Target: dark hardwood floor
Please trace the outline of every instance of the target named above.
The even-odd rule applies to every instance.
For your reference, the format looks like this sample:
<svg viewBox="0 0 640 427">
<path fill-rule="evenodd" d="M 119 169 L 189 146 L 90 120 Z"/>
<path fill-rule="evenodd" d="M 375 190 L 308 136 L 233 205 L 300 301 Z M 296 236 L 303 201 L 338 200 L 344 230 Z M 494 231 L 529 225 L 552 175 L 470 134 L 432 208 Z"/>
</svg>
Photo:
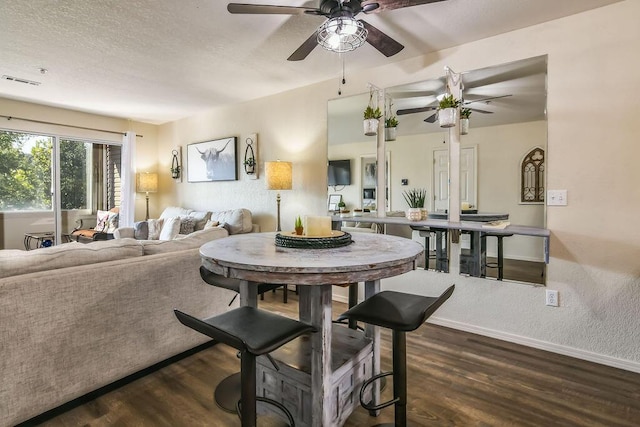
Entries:
<svg viewBox="0 0 640 427">
<path fill-rule="evenodd" d="M 481 336 L 433 325 L 426 325 L 407 335 L 409 421 L 416 426 L 640 426 L 640 374 L 629 372 Z M 213 401 L 212 392 L 214 385 L 230 374 L 239 370 L 239 362 L 233 349 L 222 345 L 217 345 L 182 360 L 45 422 L 47 427 L 114 426 L 240 426 L 238 418 L 219 409 Z M 282 304 L 282 291 L 268 293 L 260 307 L 286 315 L 297 316 L 297 296 L 289 291 L 289 304 Z M 372 418 L 361 408 L 354 412 L 345 425 L 351 427 L 369 426 L 382 422 L 393 422 L 393 408 L 386 408 L 378 418 Z M 390 334 L 382 328 L 382 369 L 389 370 L 391 363 Z M 334 314 L 339 314 L 347 307 L 341 303 L 334 303 Z M 386 398 L 390 396 L 392 387 L 388 386 L 382 395 Z"/>
</svg>

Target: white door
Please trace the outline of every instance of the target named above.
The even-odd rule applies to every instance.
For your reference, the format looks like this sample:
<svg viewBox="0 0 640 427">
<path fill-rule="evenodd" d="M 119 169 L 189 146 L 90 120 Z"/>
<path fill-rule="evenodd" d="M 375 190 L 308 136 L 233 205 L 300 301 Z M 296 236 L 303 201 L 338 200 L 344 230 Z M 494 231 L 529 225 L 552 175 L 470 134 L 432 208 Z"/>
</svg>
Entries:
<svg viewBox="0 0 640 427">
<path fill-rule="evenodd" d="M 460 199 L 461 203 L 467 203 L 471 206 L 476 207 L 477 194 L 476 153 L 476 147 L 469 147 L 461 148 L 460 159 Z M 434 186 L 433 192 L 434 206 L 433 210 L 443 212 L 448 210 L 449 194 L 449 170 L 448 168 L 449 156 L 448 150 L 434 150 L 433 154 L 434 174 L 433 178 Z"/>
</svg>

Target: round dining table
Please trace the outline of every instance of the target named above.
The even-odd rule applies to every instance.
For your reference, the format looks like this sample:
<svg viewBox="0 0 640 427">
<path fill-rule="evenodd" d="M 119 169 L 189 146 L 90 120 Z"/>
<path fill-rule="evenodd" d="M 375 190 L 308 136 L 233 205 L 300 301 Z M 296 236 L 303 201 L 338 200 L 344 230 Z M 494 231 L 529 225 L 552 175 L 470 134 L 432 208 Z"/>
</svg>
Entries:
<svg viewBox="0 0 640 427">
<path fill-rule="evenodd" d="M 258 393 L 278 400 L 291 410 L 297 426 L 338 426 L 343 424 L 359 403 L 359 393 L 362 382 L 380 371 L 379 358 L 379 329 L 365 324 L 365 333 L 332 323 L 332 286 L 346 286 L 364 281 L 364 297 L 367 298 L 380 291 L 380 280 L 408 272 L 416 268 L 416 261 L 423 251 L 422 245 L 409 239 L 381 234 L 353 233 L 351 237 L 352 243 L 342 247 L 313 249 L 307 248 L 292 248 L 276 246 L 276 233 L 249 233 L 234 235 L 206 243 L 200 249 L 202 265 L 214 273 L 227 277 L 240 279 L 240 305 L 257 306 L 257 284 L 262 283 L 298 285 L 299 295 L 299 320 L 317 326 L 318 332 L 296 340 L 271 354 L 278 364 L 277 370 L 267 359 L 258 362 Z M 376 381 L 371 389 L 372 402 L 379 402 L 379 388 Z M 331 231 L 336 235 L 343 232 Z"/>
</svg>

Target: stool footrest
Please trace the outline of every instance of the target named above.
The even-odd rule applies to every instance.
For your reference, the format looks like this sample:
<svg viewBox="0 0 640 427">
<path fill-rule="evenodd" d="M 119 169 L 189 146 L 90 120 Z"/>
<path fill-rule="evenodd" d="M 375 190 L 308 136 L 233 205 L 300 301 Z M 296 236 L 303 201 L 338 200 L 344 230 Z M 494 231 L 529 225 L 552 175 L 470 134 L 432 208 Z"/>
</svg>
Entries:
<svg viewBox="0 0 640 427">
<path fill-rule="evenodd" d="M 386 402 L 380 403 L 376 405 L 371 405 L 367 402 L 364 401 L 364 394 L 365 390 L 370 384 L 387 376 L 393 375 L 393 372 L 384 372 L 376 375 L 365 381 L 362 386 L 360 392 L 360 402 L 362 407 L 370 411 L 376 411 L 385 408 L 394 404 L 399 401 L 399 398 L 395 398 Z"/>
<path fill-rule="evenodd" d="M 266 397 L 257 396 L 256 401 L 264 402 L 275 406 L 283 412 L 287 418 L 290 426 L 295 427 L 295 422 L 292 415 L 288 409 L 284 405 L 277 401 Z M 236 410 L 239 418 L 242 420 L 241 411 L 241 400 L 238 400 Z"/>
</svg>

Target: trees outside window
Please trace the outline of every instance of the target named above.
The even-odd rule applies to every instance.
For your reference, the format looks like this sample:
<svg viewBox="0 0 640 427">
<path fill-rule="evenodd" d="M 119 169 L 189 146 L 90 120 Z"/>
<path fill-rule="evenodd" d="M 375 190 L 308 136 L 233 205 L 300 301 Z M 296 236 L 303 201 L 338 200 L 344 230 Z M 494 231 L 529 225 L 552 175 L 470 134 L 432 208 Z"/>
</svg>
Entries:
<svg viewBox="0 0 640 427">
<path fill-rule="evenodd" d="M 52 161 L 53 137 L 6 131 L 0 131 L 0 211 L 48 210 L 52 210 Z M 108 209 L 117 205 L 120 198 L 120 147 L 83 141 L 60 139 L 60 178 L 61 210 L 79 209 Z"/>
</svg>

